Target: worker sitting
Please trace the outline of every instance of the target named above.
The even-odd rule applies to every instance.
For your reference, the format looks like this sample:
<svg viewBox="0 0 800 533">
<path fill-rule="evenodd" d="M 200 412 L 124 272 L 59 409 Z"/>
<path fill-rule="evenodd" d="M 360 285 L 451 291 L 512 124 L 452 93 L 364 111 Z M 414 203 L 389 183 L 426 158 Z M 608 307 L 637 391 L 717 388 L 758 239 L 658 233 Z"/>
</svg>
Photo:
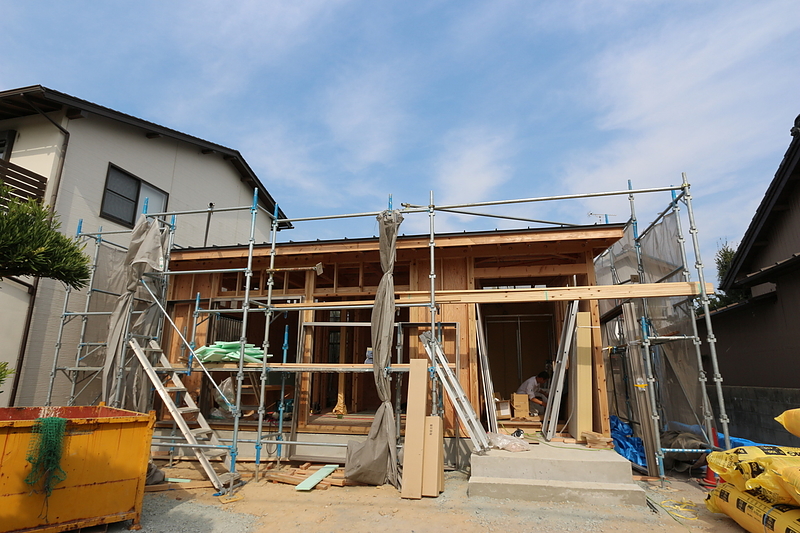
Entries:
<svg viewBox="0 0 800 533">
<path fill-rule="evenodd" d="M 538 374 L 524 381 L 516 391 L 517 394 L 527 394 L 530 406 L 530 411 L 543 415 L 548 401 L 548 391 L 542 387 L 548 380 L 551 377 L 547 371 L 543 371 Z"/>
</svg>

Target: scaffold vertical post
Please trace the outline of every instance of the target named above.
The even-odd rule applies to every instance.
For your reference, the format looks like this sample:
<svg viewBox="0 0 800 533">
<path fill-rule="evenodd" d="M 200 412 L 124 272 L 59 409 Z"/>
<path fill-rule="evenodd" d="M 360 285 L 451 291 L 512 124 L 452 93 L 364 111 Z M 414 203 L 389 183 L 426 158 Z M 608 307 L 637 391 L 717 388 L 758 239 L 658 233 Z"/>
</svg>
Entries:
<svg viewBox="0 0 800 533">
<path fill-rule="evenodd" d="M 725 409 L 722 385 L 722 379 L 719 369 L 716 347 L 716 339 L 714 335 L 710 314 L 709 301 L 705 286 L 705 278 L 701 256 L 698 234 L 694 215 L 690 190 L 690 185 L 687 180 L 686 173 L 682 173 L 682 187 L 689 220 L 689 232 L 692 239 L 695 256 L 695 266 L 698 274 L 700 297 L 707 333 L 707 339 L 713 371 L 713 379 L 717 393 L 719 416 L 723 431 L 726 450 L 731 448 L 728 424 L 729 420 Z"/>
</svg>

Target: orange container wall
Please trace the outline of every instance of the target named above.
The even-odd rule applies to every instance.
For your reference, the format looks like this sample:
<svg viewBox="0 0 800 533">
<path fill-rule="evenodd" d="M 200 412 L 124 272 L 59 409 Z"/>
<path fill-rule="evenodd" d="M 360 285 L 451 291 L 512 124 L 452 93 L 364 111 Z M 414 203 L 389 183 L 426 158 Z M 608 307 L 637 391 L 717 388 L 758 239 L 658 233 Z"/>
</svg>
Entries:
<svg viewBox="0 0 800 533">
<path fill-rule="evenodd" d="M 56 532 L 131 519 L 139 524 L 155 414 L 144 414 L 101 406 L 84 407 L 48 407 L 0 408 L 0 529 L 0 533 L 32 531 L 41 532 Z M 32 493 L 32 488 L 23 482 L 32 469 L 27 457 L 36 419 L 42 417 L 67 418 L 61 466 L 66 473 L 66 479 L 56 486 L 46 502 L 44 494 Z"/>
</svg>

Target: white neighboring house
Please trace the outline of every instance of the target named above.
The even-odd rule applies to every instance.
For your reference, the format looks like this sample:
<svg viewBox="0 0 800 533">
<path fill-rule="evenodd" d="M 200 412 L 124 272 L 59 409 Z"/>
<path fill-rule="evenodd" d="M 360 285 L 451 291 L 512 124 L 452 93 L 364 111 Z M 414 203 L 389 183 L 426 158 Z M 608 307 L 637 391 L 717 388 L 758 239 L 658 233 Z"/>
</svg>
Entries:
<svg viewBox="0 0 800 533">
<path fill-rule="evenodd" d="M 276 203 L 239 152 L 39 85 L 0 92 L 0 179 L 24 173 L 23 181 L 42 182 L 38 193 L 60 215 L 62 233 L 74 235 L 81 219 L 84 232 L 130 229 L 148 197 L 148 213 L 205 209 L 212 203 L 219 208 L 251 205 L 256 188 L 260 205 L 272 214 Z M 0 407 L 42 405 L 46 397 L 65 292 L 63 284 L 49 279 L 31 280 L 6 279 L 0 283 L 0 332 L 3 342 L 0 361 L 7 361 L 17 372 L 1 386 Z M 229 245 L 248 241 L 251 222 L 249 210 L 214 214 L 207 229 L 207 214 L 179 216 L 175 240 L 178 246 Z M 268 241 L 270 218 L 259 213 L 255 236 L 256 242 Z M 63 381 L 53 396 L 54 405 L 66 399 L 68 392 Z M 77 339 L 65 340 L 63 350 L 75 350 Z M 127 246 L 128 235 L 114 235 L 114 242 Z"/>
</svg>

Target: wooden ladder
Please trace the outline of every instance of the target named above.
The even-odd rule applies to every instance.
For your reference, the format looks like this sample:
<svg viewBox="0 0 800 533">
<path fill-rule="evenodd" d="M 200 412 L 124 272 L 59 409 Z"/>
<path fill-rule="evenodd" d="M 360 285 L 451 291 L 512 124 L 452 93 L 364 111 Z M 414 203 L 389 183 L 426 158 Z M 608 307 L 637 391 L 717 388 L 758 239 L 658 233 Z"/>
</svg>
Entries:
<svg viewBox="0 0 800 533">
<path fill-rule="evenodd" d="M 222 448 L 204 448 L 192 446 L 193 451 L 208 478 L 217 490 L 222 491 L 225 483 L 233 483 L 238 476 L 230 472 L 220 475 L 214 469 L 210 461 L 211 458 L 222 457 L 226 469 L 230 471 L 230 454 L 228 448 L 224 448 L 216 432 L 212 429 L 180 379 L 179 370 L 173 367 L 155 340 L 150 341 L 147 349 L 142 348 L 134 338 L 128 343 L 136 355 L 141 365 L 182 434 L 189 445 L 199 445 L 198 437 L 202 437 L 208 444 L 220 446 Z M 159 367 L 155 368 L 151 363 L 146 351 L 159 354 Z M 186 415 L 195 415 L 198 428 L 192 429 L 186 419 Z M 166 379 L 162 380 L 159 374 L 166 374 Z"/>
</svg>

